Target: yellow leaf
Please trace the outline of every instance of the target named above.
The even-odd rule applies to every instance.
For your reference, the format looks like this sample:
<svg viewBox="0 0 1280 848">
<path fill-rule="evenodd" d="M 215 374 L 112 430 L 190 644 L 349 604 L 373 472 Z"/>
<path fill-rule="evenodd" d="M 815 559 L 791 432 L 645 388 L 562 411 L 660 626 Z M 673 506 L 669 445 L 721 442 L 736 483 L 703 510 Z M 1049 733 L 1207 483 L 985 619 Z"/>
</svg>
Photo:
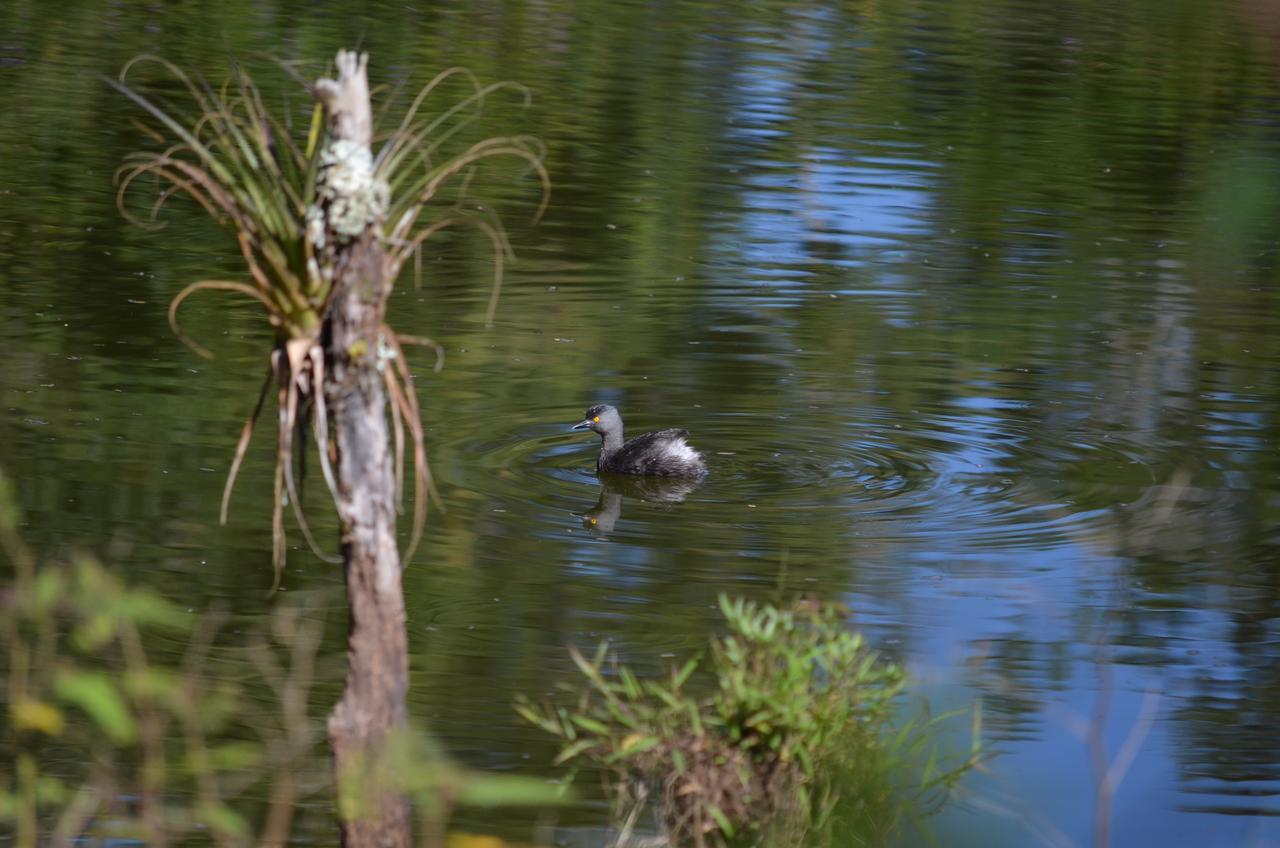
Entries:
<svg viewBox="0 0 1280 848">
<path fill-rule="evenodd" d="M 64 725 L 64 720 L 60 711 L 52 704 L 32 699 L 22 699 L 10 707 L 14 729 L 19 731 L 30 730 L 38 731 L 50 736 L 60 735 Z"/>
<path fill-rule="evenodd" d="M 447 848 L 507 848 L 507 844 L 502 839 L 489 835 L 458 833 L 448 835 Z"/>
</svg>

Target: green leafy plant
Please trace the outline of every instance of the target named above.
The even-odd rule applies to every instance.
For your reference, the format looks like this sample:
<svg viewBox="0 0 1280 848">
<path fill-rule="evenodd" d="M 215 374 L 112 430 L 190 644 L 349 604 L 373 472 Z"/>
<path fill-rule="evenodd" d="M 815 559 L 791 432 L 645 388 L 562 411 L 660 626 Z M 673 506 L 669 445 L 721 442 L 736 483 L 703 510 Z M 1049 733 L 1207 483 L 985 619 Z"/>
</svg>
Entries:
<svg viewBox="0 0 1280 848">
<path fill-rule="evenodd" d="M 786 609 L 720 596 L 720 607 L 728 628 L 727 636 L 712 639 L 708 661 L 696 656 L 658 680 L 641 680 L 627 667 L 611 660 L 605 644 L 590 659 L 571 647 L 570 656 L 586 679 L 572 708 L 556 704 L 535 705 L 525 697 L 516 704 L 521 717 L 564 741 L 557 762 L 585 763 L 613 770 L 619 799 L 628 813 L 626 832 L 642 804 L 656 796 L 666 828 L 676 842 L 714 843 L 829 830 L 842 798 L 865 790 L 867 781 L 876 781 L 871 794 L 888 795 L 884 763 L 908 746 L 909 730 L 890 733 L 894 701 L 905 686 L 902 669 L 877 657 L 860 636 L 847 630 L 841 609 L 833 605 L 803 602 Z M 715 680 L 708 694 L 691 693 L 691 681 L 700 668 Z M 939 774 L 926 776 L 920 787 L 938 785 Z"/>
<path fill-rule="evenodd" d="M 235 480 L 270 386 L 276 385 L 279 423 L 273 503 L 273 559 L 278 573 L 285 557 L 284 504 L 289 503 L 306 541 L 323 558 L 302 512 L 292 461 L 294 435 L 312 421 L 322 475 L 331 492 L 337 489 L 330 458 L 328 417 L 324 397 L 326 358 L 320 335 L 333 292 L 333 239 L 355 238 L 369 219 L 380 222 L 385 279 L 394 280 L 427 239 L 445 227 L 468 223 L 488 235 L 494 248 L 495 282 L 487 319 L 491 320 L 510 246 L 499 219 L 485 208 L 467 204 L 465 190 L 478 163 L 494 157 L 513 157 L 529 164 L 543 191 L 535 220 L 546 206 L 550 184 L 539 142 L 523 135 L 485 138 L 449 155 L 446 144 L 482 114 L 487 99 L 501 90 L 515 90 L 528 102 L 528 91 L 510 82 L 484 86 L 465 68 L 444 70 L 420 90 L 394 129 L 376 134 L 383 145 L 371 164 L 368 151 L 322 141 L 323 109 L 314 107 L 309 124 L 298 126 L 267 108 L 261 91 L 244 69 L 217 90 L 192 80 L 172 63 L 154 56 L 140 56 L 126 65 L 118 78 L 105 81 L 142 109 L 153 123 L 143 128 L 156 147 L 133 154 L 117 173 L 117 203 L 124 215 L 139 224 L 156 227 L 160 211 L 174 195 L 188 195 L 235 237 L 250 280 L 208 279 L 190 283 L 172 299 L 168 317 L 175 334 L 202 357 L 213 355 L 183 332 L 177 318 L 179 307 L 193 293 L 212 290 L 243 294 L 260 304 L 277 337 L 258 399 L 241 432 L 224 490 L 219 519 L 225 524 Z M 358 352 L 379 357 L 395 432 L 397 489 L 402 492 L 407 427 L 414 460 L 414 523 L 406 561 L 419 540 L 432 487 L 416 393 L 402 347 L 420 343 L 441 350 L 428 338 L 397 333 L 383 323 L 376 351 Z M 130 80 L 144 66 L 157 66 L 177 83 L 187 104 L 147 95 Z M 463 80 L 470 92 L 432 116 L 423 106 L 450 79 Z M 128 198 L 144 185 L 154 191 L 145 218 L 131 213 Z M 461 175 L 463 184 L 451 206 L 433 205 L 444 186 Z M 337 195 L 331 188 L 344 181 L 364 180 L 360 190 Z M 371 167 L 354 167 L 353 157 L 363 157 Z M 354 221 L 352 232 L 344 233 L 342 221 Z"/>
<path fill-rule="evenodd" d="M 17 845 L 61 844 L 94 830 L 101 821 L 116 835 L 136 837 L 159 846 L 200 831 L 218 845 L 237 846 L 251 843 L 249 820 L 231 803 L 265 780 L 273 784 L 262 836 L 267 843 L 287 829 L 296 793 L 295 774 L 316 737 L 306 719 L 306 698 L 319 631 L 292 610 L 282 609 L 272 618 L 272 636 L 252 636 L 254 660 L 263 663 L 264 679 L 282 695 L 274 711 L 246 700 L 238 684 L 208 674 L 214 641 L 226 616 L 185 612 L 149 589 L 129 586 L 90 556 L 77 555 L 70 564 L 39 563 L 17 533 L 17 514 L 5 479 L 0 476 L 0 546 L 16 565 L 13 583 L 4 587 L 6 629 L 0 636 L 10 665 L 2 687 L 8 712 L 1 757 L 16 764 L 12 777 L 0 778 L 0 819 L 13 822 Z M 269 659 L 277 652 L 289 658 L 284 667 Z"/>
<path fill-rule="evenodd" d="M 0 830 L 11 831 L 18 848 L 66 844 L 82 836 L 111 834 L 159 846 L 206 840 L 225 848 L 286 845 L 298 806 L 308 792 L 333 792 L 333 785 L 313 777 L 329 775 L 323 723 L 311 710 L 322 634 L 319 610 L 283 602 L 236 637 L 228 638 L 225 613 L 184 611 L 152 590 L 127 584 L 92 557 L 79 555 L 69 564 L 39 562 L 18 533 L 20 521 L 7 479 L 0 473 L 0 550 L 16 565 L 12 582 L 0 583 L 0 645 L 8 664 L 0 685 L 0 704 L 6 707 L 0 741 L 0 761 L 14 766 L 0 771 Z M 415 799 L 423 846 L 441 845 L 453 808 L 558 804 L 565 799 L 564 791 L 543 781 L 474 771 L 456 764 L 427 733 L 405 726 L 389 746 L 386 760 L 367 763 L 336 791 L 338 804 L 357 807 L 382 784 Z M 252 669 L 253 684 L 214 672 L 218 666 Z"/>
<path fill-rule="evenodd" d="M 456 807 L 484 809 L 520 807 L 550 808 L 564 803 L 571 797 L 565 788 L 540 779 L 507 774 L 489 774 L 464 767 L 452 760 L 436 739 L 419 729 L 405 727 L 397 730 L 380 756 L 355 762 L 338 780 L 337 800 L 345 818 L 357 818 L 376 808 L 378 795 L 390 791 L 403 794 L 412 799 L 417 819 L 418 844 L 430 848 L 454 843 L 445 831 Z"/>
</svg>

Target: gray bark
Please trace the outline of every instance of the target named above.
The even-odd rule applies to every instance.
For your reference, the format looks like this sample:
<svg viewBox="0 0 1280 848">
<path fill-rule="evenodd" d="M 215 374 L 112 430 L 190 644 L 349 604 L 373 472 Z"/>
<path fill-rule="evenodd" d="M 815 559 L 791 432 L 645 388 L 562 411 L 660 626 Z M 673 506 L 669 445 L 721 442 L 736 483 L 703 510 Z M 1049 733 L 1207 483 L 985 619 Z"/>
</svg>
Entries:
<svg viewBox="0 0 1280 848">
<path fill-rule="evenodd" d="M 316 256 L 325 272 L 332 268 L 333 293 L 324 332 L 328 377 L 325 388 L 332 420 L 336 453 L 337 498 L 350 613 L 347 686 L 329 718 L 328 729 L 339 787 L 357 785 L 364 790 L 360 809 L 343 811 L 342 840 L 350 848 L 406 848 L 412 843 L 409 803 L 375 771 L 388 743 L 405 726 L 408 667 L 400 562 L 396 541 L 395 489 L 386 413 L 386 393 L 378 362 L 385 305 L 391 282 L 385 278 L 376 187 L 367 185 L 346 196 L 320 186 L 318 208 L 326 233 Z M 365 155 L 350 155 L 353 148 L 369 149 L 370 109 L 364 58 L 341 52 L 338 58 L 339 80 L 320 80 L 316 90 L 330 113 L 330 146 L 346 179 L 332 183 L 350 187 L 352 173 L 360 174 Z M 352 227 L 361 209 L 368 209 L 363 227 Z"/>
</svg>

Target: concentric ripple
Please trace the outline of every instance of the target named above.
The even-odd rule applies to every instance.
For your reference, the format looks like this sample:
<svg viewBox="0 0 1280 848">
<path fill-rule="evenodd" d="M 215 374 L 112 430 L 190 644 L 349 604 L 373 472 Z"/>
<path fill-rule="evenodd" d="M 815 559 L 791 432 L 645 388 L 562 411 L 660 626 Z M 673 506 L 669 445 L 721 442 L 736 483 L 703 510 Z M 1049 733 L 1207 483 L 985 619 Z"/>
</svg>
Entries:
<svg viewBox="0 0 1280 848">
<path fill-rule="evenodd" d="M 1118 468 L 1137 494 L 1153 485 L 1153 471 L 1144 464 L 1142 446 L 1067 428 L 1056 442 L 1038 438 L 1035 451 L 1029 450 L 1032 423 L 1016 410 L 948 408 L 914 414 L 908 428 L 897 413 L 875 408 L 858 410 L 856 417 L 835 409 L 777 416 L 693 411 L 686 419 L 692 444 L 705 453 L 711 473 L 703 483 L 664 495 L 660 487 L 612 488 L 603 494 L 622 496 L 620 507 L 609 507 L 610 528 L 640 540 L 677 521 L 704 530 L 709 539 L 720 537 L 724 526 L 747 522 L 767 536 L 804 515 L 838 535 L 848 532 L 895 541 L 932 557 L 951 551 L 1042 550 L 1087 543 L 1100 516 L 1099 505 L 1113 498 Z M 564 408 L 533 406 L 506 410 L 506 420 L 482 431 L 434 428 L 432 459 L 445 494 L 462 491 L 536 535 L 557 533 L 606 508 L 594 467 L 599 441 L 595 436 L 569 430 Z M 1105 470 L 1106 490 L 1090 481 Z M 1075 479 L 1063 479 L 1063 466 L 1078 470 Z"/>
</svg>

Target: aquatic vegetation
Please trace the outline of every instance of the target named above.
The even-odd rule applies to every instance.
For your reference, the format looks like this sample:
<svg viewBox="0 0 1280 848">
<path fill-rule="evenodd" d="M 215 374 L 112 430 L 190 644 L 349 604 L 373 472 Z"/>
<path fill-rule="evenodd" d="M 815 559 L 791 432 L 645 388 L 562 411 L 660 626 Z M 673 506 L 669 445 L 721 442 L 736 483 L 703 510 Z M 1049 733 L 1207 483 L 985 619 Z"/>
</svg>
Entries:
<svg viewBox="0 0 1280 848">
<path fill-rule="evenodd" d="M 656 799 L 667 832 L 674 843 L 721 844 L 731 840 L 771 839 L 770 844 L 795 844 L 802 836 L 830 832 L 850 802 L 859 803 L 858 816 L 892 815 L 889 804 L 883 811 L 869 808 L 868 798 L 887 799 L 893 788 L 886 775 L 910 730 L 890 732 L 894 701 L 905 685 L 902 668 L 878 658 L 859 635 L 849 631 L 838 606 L 803 602 L 787 608 L 719 597 L 729 634 L 711 640 L 708 663 L 698 656 L 673 669 L 666 680 L 642 680 L 626 666 L 611 660 L 605 644 L 590 659 L 571 647 L 572 659 L 586 679 L 585 686 L 567 688 L 577 698 L 574 707 L 521 700 L 516 707 L 523 718 L 564 741 L 557 762 L 585 763 L 613 771 L 625 837 L 645 802 Z M 977 748 L 963 765 L 945 774 L 929 773 L 919 786 L 923 791 L 957 779 L 978 757 Z M 715 679 L 708 694 L 696 695 L 690 682 L 699 670 Z"/>
<path fill-rule="evenodd" d="M 235 238 L 250 280 L 207 279 L 190 283 L 171 300 L 168 317 L 175 334 L 199 355 L 211 358 L 211 352 L 182 332 L 177 312 L 188 297 L 203 290 L 240 294 L 259 302 L 277 338 L 255 408 L 243 426 L 226 481 L 219 519 L 225 524 L 234 483 L 270 386 L 276 385 L 279 428 L 273 498 L 273 560 L 278 572 L 285 558 L 284 505 L 288 503 L 307 542 L 323 558 L 302 511 L 293 465 L 293 441 L 311 423 L 323 479 L 337 498 L 325 390 L 327 360 L 321 337 L 334 291 L 338 250 L 372 225 L 379 243 L 382 279 L 387 280 L 386 295 L 408 259 L 417 255 L 424 242 L 445 227 L 467 224 L 483 231 L 494 245 L 495 281 L 488 315 L 491 321 L 510 245 L 496 215 L 466 203 L 465 187 L 449 207 L 432 205 L 444 185 L 457 176 L 467 182 L 478 163 L 497 156 L 524 160 L 542 185 L 542 199 L 534 217 L 543 213 L 550 185 L 538 141 L 524 136 L 487 137 L 445 157 L 442 146 L 483 113 L 487 97 L 511 89 L 528 101 L 528 93 L 514 83 L 483 84 L 461 67 L 444 70 L 421 89 L 395 128 L 373 136 L 383 144 L 376 156 L 366 147 L 322 133 L 324 109 L 317 103 L 308 126 L 295 127 L 290 115 L 268 110 L 261 90 L 243 68 L 217 90 L 196 82 L 168 60 L 144 55 L 129 62 L 110 85 L 142 109 L 152 122 L 142 128 L 155 142 L 154 148 L 132 154 L 117 173 L 117 203 L 124 216 L 143 226 L 158 226 L 159 212 L 176 195 L 188 195 Z M 394 332 L 383 317 L 374 350 L 347 352 L 376 357 L 394 429 L 397 503 L 403 503 L 406 440 L 413 450 L 414 518 L 406 560 L 420 539 L 432 485 L 416 392 L 403 346 L 418 343 L 440 349 L 428 338 Z M 185 105 L 145 91 L 131 80 L 146 66 L 158 66 L 187 98 Z M 449 79 L 464 80 L 471 92 L 432 116 L 424 114 L 424 103 Z M 131 196 L 154 190 L 142 217 L 131 210 Z M 325 81 L 305 86 L 322 96 Z"/>
</svg>

